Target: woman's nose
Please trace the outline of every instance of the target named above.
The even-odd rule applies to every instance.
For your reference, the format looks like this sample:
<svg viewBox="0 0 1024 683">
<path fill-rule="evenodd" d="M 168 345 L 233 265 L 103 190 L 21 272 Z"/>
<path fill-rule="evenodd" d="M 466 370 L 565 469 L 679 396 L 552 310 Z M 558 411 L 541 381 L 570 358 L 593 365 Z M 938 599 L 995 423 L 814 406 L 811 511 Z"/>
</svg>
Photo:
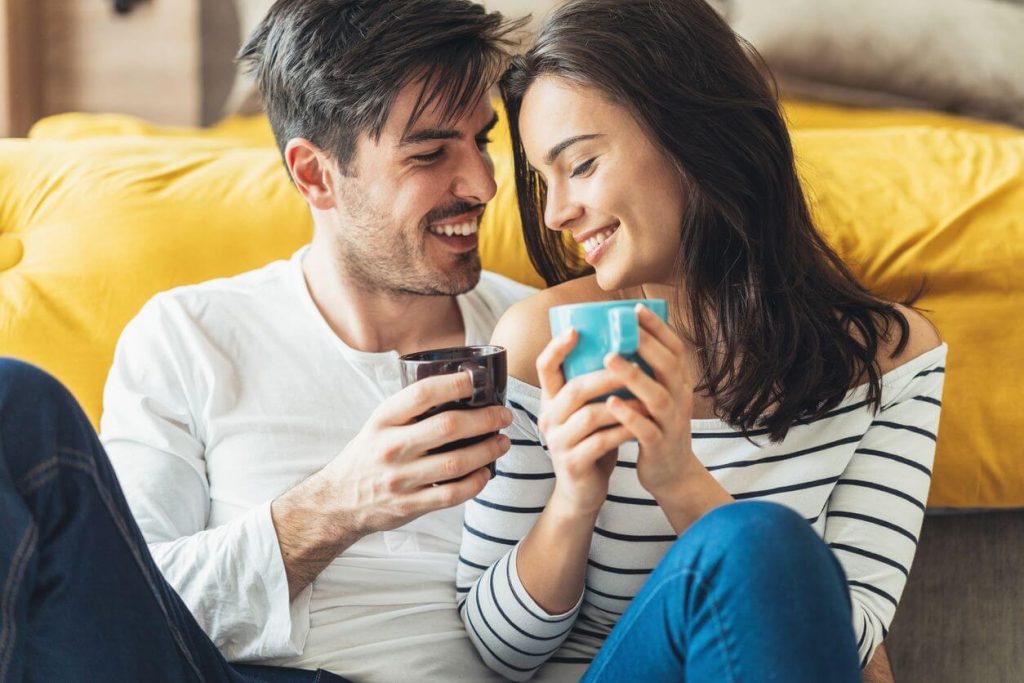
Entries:
<svg viewBox="0 0 1024 683">
<path fill-rule="evenodd" d="M 575 202 L 559 187 L 549 185 L 547 189 L 544 216 L 545 223 L 548 228 L 554 230 L 563 230 L 571 228 L 573 222 L 583 214 L 583 208 L 579 203 Z"/>
</svg>

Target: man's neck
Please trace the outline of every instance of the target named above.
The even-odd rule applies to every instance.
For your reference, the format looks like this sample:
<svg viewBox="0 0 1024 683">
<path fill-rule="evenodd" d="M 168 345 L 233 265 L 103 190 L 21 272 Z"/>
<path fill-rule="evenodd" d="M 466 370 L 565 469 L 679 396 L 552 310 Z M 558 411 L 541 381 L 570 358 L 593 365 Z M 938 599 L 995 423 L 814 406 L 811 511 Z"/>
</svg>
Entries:
<svg viewBox="0 0 1024 683">
<path fill-rule="evenodd" d="M 323 249 L 317 249 L 315 244 L 303 257 L 302 269 L 306 285 L 315 304 L 329 326 L 347 346 L 365 352 L 382 352 L 395 350 L 402 354 L 432 348 L 465 344 L 465 326 L 455 296 L 427 296 L 383 291 L 368 283 L 353 282 L 339 262 Z"/>
</svg>

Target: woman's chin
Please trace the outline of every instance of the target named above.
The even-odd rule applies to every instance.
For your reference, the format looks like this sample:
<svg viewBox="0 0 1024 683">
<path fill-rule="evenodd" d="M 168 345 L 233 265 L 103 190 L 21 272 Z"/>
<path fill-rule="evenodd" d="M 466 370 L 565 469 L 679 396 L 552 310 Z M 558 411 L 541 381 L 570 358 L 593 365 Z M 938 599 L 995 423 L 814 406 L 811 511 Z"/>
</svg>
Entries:
<svg viewBox="0 0 1024 683">
<path fill-rule="evenodd" d="M 613 266 L 608 263 L 608 267 L 595 267 L 595 279 L 598 286 L 605 291 L 619 291 L 660 282 L 671 282 L 672 277 L 668 276 L 661 278 L 651 276 L 656 271 L 648 266 L 636 265 L 623 268 L 617 264 Z"/>
<path fill-rule="evenodd" d="M 630 286 L 640 284 L 643 280 L 638 277 L 638 273 L 632 273 L 616 267 L 602 268 L 599 267 L 595 269 L 595 276 L 596 282 L 601 289 L 607 291 L 611 291 L 620 290 Z"/>
</svg>

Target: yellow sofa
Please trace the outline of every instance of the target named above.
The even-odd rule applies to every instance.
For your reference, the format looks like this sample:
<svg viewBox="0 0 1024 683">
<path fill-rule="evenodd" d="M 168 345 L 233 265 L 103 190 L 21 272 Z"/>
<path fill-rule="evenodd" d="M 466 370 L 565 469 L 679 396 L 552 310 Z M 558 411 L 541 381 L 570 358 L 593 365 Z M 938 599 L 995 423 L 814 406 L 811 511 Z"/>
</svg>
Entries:
<svg viewBox="0 0 1024 683">
<path fill-rule="evenodd" d="M 42 120 L 25 140 L 0 140 L 0 355 L 18 356 L 50 371 L 71 388 L 95 423 L 100 415 L 103 383 L 120 329 L 155 291 L 241 272 L 287 256 L 310 238 L 310 216 L 288 181 L 263 118 L 232 119 L 208 130 L 159 128 L 128 117 L 71 114 Z M 1024 264 L 1024 131 L 936 114 L 873 111 L 790 103 L 787 108 L 801 172 L 822 230 L 865 283 L 889 297 L 901 297 L 925 279 L 928 290 L 920 301 L 951 346 L 931 504 L 933 508 L 1024 508 L 1024 415 L 1018 396 L 1024 371 L 1024 286 L 1016 276 Z M 1009 557 L 1024 563 L 1022 514 L 987 518 L 979 529 L 972 517 L 929 517 L 915 568 L 923 563 L 926 580 L 911 581 L 890 640 L 898 678 L 905 681 L 1000 680 L 1017 665 L 1024 633 L 998 576 Z M 480 245 L 485 266 L 531 284 L 541 284 L 525 255 L 516 212 L 507 140 L 500 129 L 492 149 L 501 190 L 486 212 Z M 979 563 L 949 566 L 949 548 L 968 542 Z M 986 571 L 994 577 L 964 593 L 965 585 Z M 964 617 L 979 614 L 977 627 L 965 627 Z M 918 637 L 930 628 L 940 630 L 931 638 Z M 984 535 L 998 526 L 1001 535 Z"/>
<path fill-rule="evenodd" d="M 125 116 L 72 114 L 47 118 L 36 125 L 27 140 L 0 141 L 0 353 L 25 358 L 51 371 L 71 388 L 94 421 L 98 420 L 103 382 L 120 329 L 153 293 L 174 286 L 240 272 L 288 255 L 310 237 L 311 224 L 303 204 L 288 182 L 264 118 L 235 118 L 207 130 L 160 128 Z M 931 113 L 858 111 L 793 103 L 788 108 L 800 168 L 822 229 L 868 286 L 894 298 L 912 291 L 924 277 L 927 294 L 920 300 L 951 346 L 931 505 L 942 507 L 1024 507 L 1024 446 L 1015 436 L 1023 421 L 1017 403 L 1019 377 L 1024 377 L 1023 287 L 1013 274 L 1024 265 L 1024 131 Z M 500 130 L 493 151 L 501 190 L 486 212 L 481 244 L 484 266 L 537 286 L 541 282 L 527 260 L 518 226 L 507 141 Z"/>
</svg>

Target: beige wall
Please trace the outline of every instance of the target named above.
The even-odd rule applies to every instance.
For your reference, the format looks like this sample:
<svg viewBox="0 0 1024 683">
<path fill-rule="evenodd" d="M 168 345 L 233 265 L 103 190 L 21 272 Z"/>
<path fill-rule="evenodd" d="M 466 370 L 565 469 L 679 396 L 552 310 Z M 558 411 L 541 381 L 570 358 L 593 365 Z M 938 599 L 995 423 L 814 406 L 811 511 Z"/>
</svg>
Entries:
<svg viewBox="0 0 1024 683">
<path fill-rule="evenodd" d="M 532 14 L 532 25 L 536 26 L 553 7 L 558 4 L 558 0 L 481 0 L 488 9 L 497 10 L 510 17 L 515 17 Z"/>
<path fill-rule="evenodd" d="M 69 111 L 126 113 L 164 124 L 193 125 L 215 122 L 224 111 L 241 102 L 248 90 L 245 83 L 238 83 L 229 97 L 236 76 L 232 58 L 247 25 L 256 23 L 272 0 L 150 0 L 138 4 L 126 17 L 113 13 L 110 0 L 0 0 L 0 135 L 21 135 L 38 117 Z M 559 0 L 483 0 L 484 5 L 514 17 L 532 13 L 535 26 Z"/>
</svg>

